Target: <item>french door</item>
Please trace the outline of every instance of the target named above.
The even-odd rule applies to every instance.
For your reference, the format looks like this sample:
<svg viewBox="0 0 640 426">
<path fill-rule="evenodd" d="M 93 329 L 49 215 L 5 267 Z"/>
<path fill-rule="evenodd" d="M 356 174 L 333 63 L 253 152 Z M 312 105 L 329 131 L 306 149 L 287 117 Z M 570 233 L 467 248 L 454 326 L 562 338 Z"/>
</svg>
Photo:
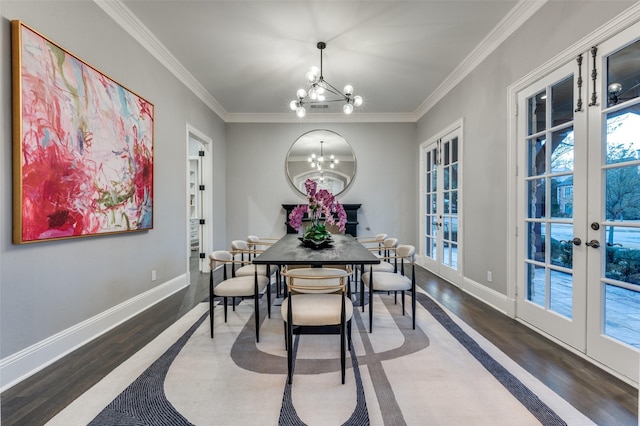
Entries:
<svg viewBox="0 0 640 426">
<path fill-rule="evenodd" d="M 461 270 L 461 240 L 460 195 L 461 127 L 458 123 L 453 130 L 449 130 L 441 137 L 426 143 L 421 148 L 421 160 L 422 180 L 421 185 L 423 200 L 421 229 L 423 237 L 421 244 L 421 251 L 424 255 L 425 267 L 455 284 L 460 285 Z"/>
<path fill-rule="evenodd" d="M 517 317 L 634 381 L 638 379 L 638 349 L 640 345 L 640 37 L 640 25 L 636 25 L 586 52 L 518 94 L 518 216 Z"/>
</svg>

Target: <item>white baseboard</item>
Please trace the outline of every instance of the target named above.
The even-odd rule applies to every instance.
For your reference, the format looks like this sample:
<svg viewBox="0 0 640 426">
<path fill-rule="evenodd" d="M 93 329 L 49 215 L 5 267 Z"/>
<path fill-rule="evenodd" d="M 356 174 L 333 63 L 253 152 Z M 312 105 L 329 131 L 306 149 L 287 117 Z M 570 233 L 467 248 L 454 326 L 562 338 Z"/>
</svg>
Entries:
<svg viewBox="0 0 640 426">
<path fill-rule="evenodd" d="M 463 277 L 463 281 L 462 290 L 473 296 L 479 300 L 511 318 L 515 318 L 516 308 L 516 302 L 514 299 L 510 299 L 505 295 L 487 287 L 468 278 Z"/>
<path fill-rule="evenodd" d="M 110 330 L 176 292 L 188 286 L 187 275 L 183 274 L 173 279 L 128 300 L 114 307 L 18 352 L 0 360 L 0 391 L 3 392 L 23 380 L 39 371 L 78 348 Z"/>
<path fill-rule="evenodd" d="M 428 268 L 423 256 L 419 258 L 417 255 L 416 264 L 419 265 L 429 272 L 435 275 L 457 287 L 479 300 L 511 318 L 515 318 L 516 308 L 516 302 L 514 299 L 510 299 L 505 295 L 487 287 L 466 277 L 462 277 L 462 281 L 461 285 L 450 280 L 440 275 Z"/>
</svg>

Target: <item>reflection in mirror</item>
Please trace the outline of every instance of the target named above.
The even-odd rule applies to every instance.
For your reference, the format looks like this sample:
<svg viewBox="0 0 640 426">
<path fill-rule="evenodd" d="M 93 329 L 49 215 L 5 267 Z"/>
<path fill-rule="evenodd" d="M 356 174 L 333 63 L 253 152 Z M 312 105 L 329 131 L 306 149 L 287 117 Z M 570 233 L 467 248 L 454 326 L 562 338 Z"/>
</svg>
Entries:
<svg viewBox="0 0 640 426">
<path fill-rule="evenodd" d="M 349 185 L 355 176 L 356 170 L 355 154 L 345 139 L 337 133 L 327 130 L 313 130 L 302 135 L 294 142 L 287 155 L 285 167 L 289 179 L 293 186 L 301 193 L 306 195 L 304 183 L 308 179 L 318 182 L 318 189 L 326 189 L 335 195 L 344 191 Z"/>
</svg>

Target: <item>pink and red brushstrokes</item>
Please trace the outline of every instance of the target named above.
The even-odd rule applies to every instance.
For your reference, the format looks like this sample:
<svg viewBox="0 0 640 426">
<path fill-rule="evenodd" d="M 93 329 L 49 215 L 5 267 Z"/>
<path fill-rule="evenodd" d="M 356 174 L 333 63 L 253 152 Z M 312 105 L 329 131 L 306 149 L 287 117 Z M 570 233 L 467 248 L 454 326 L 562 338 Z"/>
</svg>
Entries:
<svg viewBox="0 0 640 426">
<path fill-rule="evenodd" d="M 153 105 L 134 94 L 23 25 L 21 25 L 21 186 L 22 204 L 21 208 L 22 242 L 153 228 Z"/>
</svg>

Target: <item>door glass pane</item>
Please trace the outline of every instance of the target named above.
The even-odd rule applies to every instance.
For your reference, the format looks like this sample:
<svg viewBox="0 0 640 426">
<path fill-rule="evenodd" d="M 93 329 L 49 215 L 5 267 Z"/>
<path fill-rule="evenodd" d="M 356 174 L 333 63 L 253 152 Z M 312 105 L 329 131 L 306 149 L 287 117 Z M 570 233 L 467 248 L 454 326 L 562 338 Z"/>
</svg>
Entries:
<svg viewBox="0 0 640 426">
<path fill-rule="evenodd" d="M 545 218 L 545 179 L 535 179 L 527 182 L 528 190 L 528 218 Z"/>
<path fill-rule="evenodd" d="M 549 309 L 568 318 L 572 318 L 572 303 L 573 281 L 573 274 L 555 270 L 550 270 L 550 300 Z"/>
<path fill-rule="evenodd" d="M 545 271 L 544 267 L 532 264 L 527 264 L 527 275 L 526 279 L 527 287 L 527 300 L 543 307 L 546 305 L 545 300 L 546 300 Z"/>
<path fill-rule="evenodd" d="M 453 269 L 457 269 L 457 253 L 458 255 L 457 248 L 457 244 L 451 244 L 451 260 L 450 265 Z"/>
<path fill-rule="evenodd" d="M 537 133 L 546 129 L 546 91 L 542 91 L 527 100 L 528 136 Z"/>
<path fill-rule="evenodd" d="M 546 153 L 545 144 L 546 140 L 543 136 L 528 140 L 528 158 L 527 162 L 528 166 L 528 176 L 538 176 L 544 174 L 546 171 Z"/>
<path fill-rule="evenodd" d="M 448 166 L 443 168 L 443 180 L 444 190 L 449 190 L 450 188 L 450 166 Z"/>
<path fill-rule="evenodd" d="M 443 238 L 446 240 L 451 240 L 451 229 L 450 218 L 448 217 L 444 217 L 443 220 Z"/>
<path fill-rule="evenodd" d="M 455 215 L 458 213 L 458 191 L 451 191 L 451 212 L 454 216 Z"/>
<path fill-rule="evenodd" d="M 607 164 L 635 161 L 640 159 L 640 103 L 618 111 L 607 114 L 606 155 L 606 160 Z"/>
<path fill-rule="evenodd" d="M 559 131 L 553 132 L 551 139 L 552 139 L 552 149 L 550 162 L 551 164 L 551 173 L 558 173 L 562 172 L 573 171 L 574 165 L 574 137 L 573 126 Z"/>
<path fill-rule="evenodd" d="M 605 277 L 632 284 L 640 285 L 640 228 L 625 227 L 619 226 L 606 226 L 606 244 Z"/>
<path fill-rule="evenodd" d="M 606 210 L 606 217 L 608 221 L 640 221 L 640 174 L 639 169 L 640 165 L 629 165 L 631 166 L 618 167 L 607 169 L 605 174 Z"/>
<path fill-rule="evenodd" d="M 549 225 L 551 232 L 551 251 L 550 255 L 551 259 L 551 264 L 569 269 L 573 267 L 573 250 L 574 246 L 572 242 L 573 236 L 573 225 L 571 224 L 553 223 Z"/>
<path fill-rule="evenodd" d="M 437 171 L 435 168 L 436 167 L 434 164 L 434 168 L 433 171 L 431 173 L 431 187 L 433 192 L 435 192 L 437 189 Z"/>
<path fill-rule="evenodd" d="M 451 220 L 452 231 L 451 234 L 451 241 L 457 242 L 458 240 L 458 221 L 457 217 L 452 217 Z"/>
<path fill-rule="evenodd" d="M 456 137 L 451 140 L 451 162 L 455 164 L 458 160 L 458 138 Z"/>
<path fill-rule="evenodd" d="M 629 289 L 620 287 L 613 285 L 605 284 L 605 308 L 604 333 L 609 336 L 619 340 L 640 349 L 640 289 Z"/>
<path fill-rule="evenodd" d="M 612 106 L 640 96 L 640 40 L 639 40 L 613 54 L 609 55 L 607 59 L 607 77 L 608 99 L 608 106 Z"/>
<path fill-rule="evenodd" d="M 561 82 L 551 87 L 552 98 L 551 105 L 551 114 L 552 126 L 554 127 L 573 120 L 573 87 L 574 87 L 572 75 Z"/>
<path fill-rule="evenodd" d="M 573 175 L 565 175 L 563 176 L 554 177 L 550 179 L 551 185 L 550 199 L 551 205 L 551 218 L 571 218 L 573 215 Z"/>
<path fill-rule="evenodd" d="M 450 163 L 450 144 L 449 142 L 445 142 L 443 145 L 444 161 L 443 165 L 447 167 Z"/>
<path fill-rule="evenodd" d="M 458 164 L 456 163 L 457 164 L 452 164 L 451 169 L 451 189 L 457 189 L 458 187 Z"/>
<path fill-rule="evenodd" d="M 425 241 L 425 244 L 426 256 L 435 259 L 436 255 L 435 246 L 435 239 L 431 237 L 427 237 Z"/>
<path fill-rule="evenodd" d="M 528 251 L 528 259 L 540 262 L 545 262 L 545 223 L 531 222 L 528 225 Z"/>
<path fill-rule="evenodd" d="M 451 264 L 451 255 L 450 246 L 448 242 L 443 242 L 443 259 L 442 263 L 448 266 L 452 265 Z"/>
</svg>

